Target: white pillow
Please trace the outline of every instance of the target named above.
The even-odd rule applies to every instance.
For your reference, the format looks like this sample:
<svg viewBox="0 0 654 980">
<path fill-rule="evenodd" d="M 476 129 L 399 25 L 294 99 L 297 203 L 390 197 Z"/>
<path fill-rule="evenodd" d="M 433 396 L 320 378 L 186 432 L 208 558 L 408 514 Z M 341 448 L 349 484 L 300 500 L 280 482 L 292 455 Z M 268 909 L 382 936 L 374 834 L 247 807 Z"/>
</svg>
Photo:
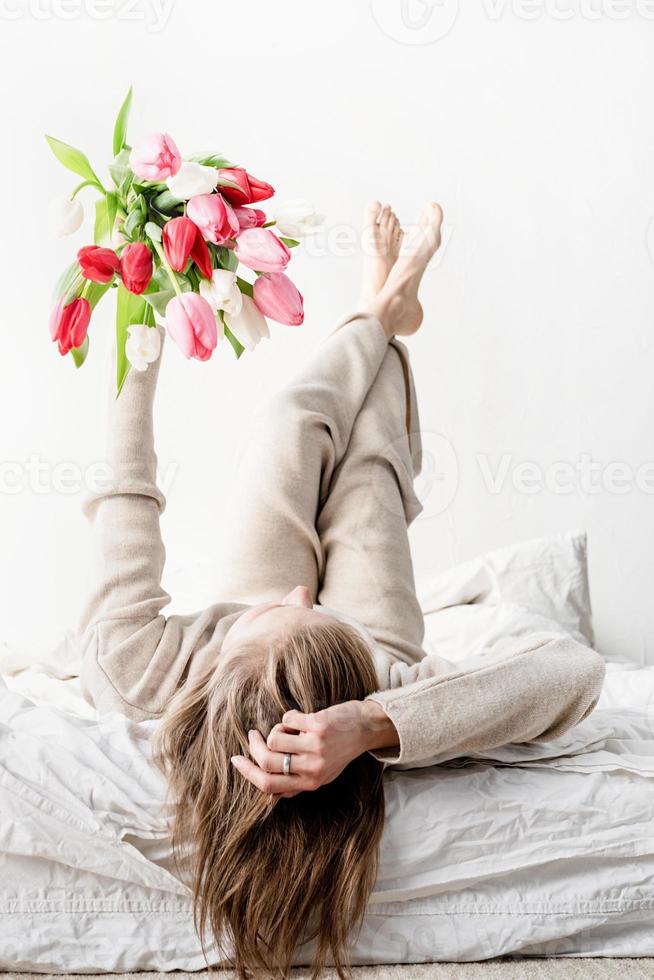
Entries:
<svg viewBox="0 0 654 980">
<path fill-rule="evenodd" d="M 594 644 L 587 572 L 585 531 L 576 530 L 541 538 L 494 550 L 447 571 L 418 591 L 425 618 L 425 648 L 428 653 L 436 653 L 453 662 L 484 654 L 498 639 L 508 636 L 521 636 L 532 632 L 547 631 L 569 635 L 588 646 Z"/>
</svg>

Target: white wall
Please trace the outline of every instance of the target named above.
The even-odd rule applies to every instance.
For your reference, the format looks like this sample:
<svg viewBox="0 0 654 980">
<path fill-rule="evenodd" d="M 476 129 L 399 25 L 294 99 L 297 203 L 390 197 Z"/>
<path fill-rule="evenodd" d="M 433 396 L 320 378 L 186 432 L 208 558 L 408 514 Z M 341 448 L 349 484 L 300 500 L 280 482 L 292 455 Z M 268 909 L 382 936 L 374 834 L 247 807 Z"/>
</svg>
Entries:
<svg viewBox="0 0 654 980">
<path fill-rule="evenodd" d="M 108 308 L 93 321 L 92 356 L 80 373 L 57 355 L 46 334 L 51 290 L 59 271 L 91 234 L 55 244 L 42 241 L 43 212 L 50 195 L 73 186 L 41 138 L 46 131 L 82 147 L 100 167 L 108 158 L 114 114 L 130 81 L 136 86 L 131 138 L 155 129 L 169 129 L 184 150 L 220 148 L 275 184 L 280 198 L 306 195 L 328 215 L 324 254 L 295 255 L 292 274 L 306 296 L 307 320 L 302 330 L 276 327 L 273 341 L 237 365 L 225 350 L 208 364 L 188 363 L 169 346 L 160 390 L 159 443 L 161 463 L 178 467 L 165 520 L 170 577 L 193 597 L 192 563 L 213 561 L 233 455 L 252 400 L 281 382 L 358 295 L 359 250 L 338 238 L 343 228 L 359 230 L 363 205 L 373 196 L 391 200 L 407 223 L 427 197 L 441 200 L 447 213 L 449 242 L 425 284 L 426 323 L 412 343 L 427 451 L 445 480 L 437 481 L 412 535 L 420 577 L 494 546 L 579 525 L 587 527 L 598 641 L 601 649 L 654 662 L 654 622 L 650 595 L 654 576 L 654 471 L 640 471 L 650 485 L 636 487 L 636 468 L 653 460 L 652 413 L 654 262 L 646 244 L 654 209 L 653 7 L 647 0 L 565 0 L 507 5 L 499 0 L 442 1 L 430 10 L 417 0 L 301 2 L 174 0 L 165 4 L 163 27 L 153 30 L 154 6 L 141 0 L 1 0 L 0 5 L 0 101 L 2 116 L 0 263 L 3 271 L 0 397 L 0 461 L 44 462 L 45 493 L 28 485 L 18 494 L 0 493 L 0 640 L 44 637 L 74 621 L 83 592 L 88 538 L 77 495 L 51 489 L 58 461 L 84 468 L 97 457 L 105 347 L 112 329 Z M 569 493 L 523 491 L 512 467 L 530 461 L 545 470 L 558 460 L 576 466 L 585 454 L 601 464 L 605 485 L 590 495 L 579 478 Z M 481 453 L 493 476 L 503 456 L 511 464 L 500 492 L 492 492 L 477 458 Z M 625 493 L 619 492 L 610 463 L 626 463 L 633 475 Z"/>
</svg>

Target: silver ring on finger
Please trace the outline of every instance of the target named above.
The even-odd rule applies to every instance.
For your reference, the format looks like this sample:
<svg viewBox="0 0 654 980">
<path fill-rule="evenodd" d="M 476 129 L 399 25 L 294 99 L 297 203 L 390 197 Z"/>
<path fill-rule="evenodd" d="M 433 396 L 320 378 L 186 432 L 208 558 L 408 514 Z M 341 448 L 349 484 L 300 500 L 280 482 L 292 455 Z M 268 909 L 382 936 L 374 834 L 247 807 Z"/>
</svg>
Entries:
<svg viewBox="0 0 654 980">
<path fill-rule="evenodd" d="M 285 753 L 283 760 L 283 774 L 288 776 L 291 772 L 291 763 L 292 755 L 289 753 Z"/>
</svg>

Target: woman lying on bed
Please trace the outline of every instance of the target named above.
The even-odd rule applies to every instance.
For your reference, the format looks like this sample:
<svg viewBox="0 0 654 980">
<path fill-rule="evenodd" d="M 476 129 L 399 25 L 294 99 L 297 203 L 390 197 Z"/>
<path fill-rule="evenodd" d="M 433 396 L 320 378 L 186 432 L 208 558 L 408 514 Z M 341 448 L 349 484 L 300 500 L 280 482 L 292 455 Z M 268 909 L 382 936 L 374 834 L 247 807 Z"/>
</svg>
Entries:
<svg viewBox="0 0 654 980">
<path fill-rule="evenodd" d="M 240 471 L 232 544 L 221 557 L 224 581 L 216 585 L 217 604 L 194 615 L 163 617 L 169 597 L 160 585 L 165 555 L 158 522 L 165 502 L 156 484 L 152 408 L 159 364 L 129 375 L 120 398 L 110 402 L 109 435 L 113 485 L 88 503 L 99 567 L 83 622 L 83 690 L 100 712 L 119 710 L 134 719 L 162 718 L 155 749 L 176 801 L 175 837 L 181 872 L 192 882 L 199 935 L 216 939 L 241 976 L 287 970 L 297 945 L 309 936 L 316 938 L 315 968 L 331 958 L 344 974 L 349 931 L 361 921 L 376 874 L 377 851 L 384 823 L 383 769 L 387 763 L 416 768 L 508 743 L 553 739 L 586 717 L 597 701 L 603 677 L 603 659 L 574 640 L 548 634 L 503 641 L 478 665 L 463 672 L 422 651 L 423 619 L 415 593 L 407 527 L 420 510 L 412 485 L 421 463 L 419 422 L 408 352 L 395 338 L 416 332 L 423 317 L 417 296 L 420 280 L 440 241 L 441 209 L 432 203 L 406 241 L 391 209 L 374 204 L 369 217 L 376 255 L 369 261 L 360 309 L 324 340 L 298 377 L 261 411 Z"/>
</svg>

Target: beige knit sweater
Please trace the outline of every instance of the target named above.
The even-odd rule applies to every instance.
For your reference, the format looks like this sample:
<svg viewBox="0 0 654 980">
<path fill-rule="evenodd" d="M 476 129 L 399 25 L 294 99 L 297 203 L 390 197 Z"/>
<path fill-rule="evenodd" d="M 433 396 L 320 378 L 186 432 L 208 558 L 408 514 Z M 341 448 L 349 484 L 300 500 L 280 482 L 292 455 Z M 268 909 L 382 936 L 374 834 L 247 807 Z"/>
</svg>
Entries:
<svg viewBox="0 0 654 980">
<path fill-rule="evenodd" d="M 222 641 L 231 624 L 249 606 L 221 601 L 196 614 L 163 616 L 169 597 L 160 584 L 165 559 L 159 523 L 165 500 L 157 486 L 153 430 L 153 406 L 159 363 L 142 373 L 131 371 L 119 399 L 109 398 L 107 452 L 113 475 L 104 489 L 86 502 L 85 509 L 93 528 L 95 563 L 90 597 L 82 617 L 81 640 L 83 655 L 82 686 L 85 696 L 101 712 L 117 710 L 136 720 L 159 717 L 178 688 L 219 657 Z M 412 666 L 381 648 L 373 649 L 380 689 L 370 696 L 381 704 L 398 729 L 400 748 L 373 752 L 378 759 L 404 767 L 423 766 L 513 742 L 552 739 L 580 721 L 594 708 L 602 685 L 604 666 L 601 656 L 572 640 L 545 633 L 501 643 L 486 662 L 471 669 L 448 672 L 441 657 L 428 656 Z M 362 385 L 369 384 L 365 371 L 377 371 L 385 352 L 385 343 L 369 327 L 353 334 L 351 358 L 360 358 Z"/>
</svg>

